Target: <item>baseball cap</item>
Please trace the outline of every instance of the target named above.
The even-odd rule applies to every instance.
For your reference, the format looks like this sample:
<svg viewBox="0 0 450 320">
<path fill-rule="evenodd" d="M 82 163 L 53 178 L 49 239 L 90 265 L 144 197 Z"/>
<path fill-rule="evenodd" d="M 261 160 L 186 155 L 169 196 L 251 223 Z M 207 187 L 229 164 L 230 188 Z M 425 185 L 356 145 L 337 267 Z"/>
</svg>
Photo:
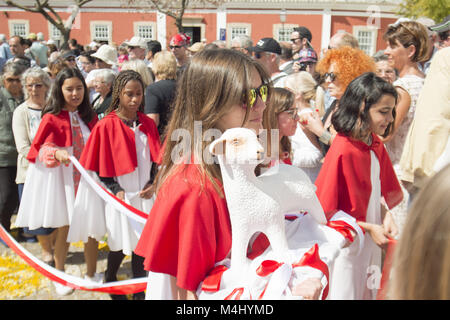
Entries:
<svg viewBox="0 0 450 320">
<path fill-rule="evenodd" d="M 298 61 L 301 62 L 317 62 L 317 55 L 315 51 L 313 49 L 309 48 L 305 48 L 299 51 L 299 56 Z"/>
<path fill-rule="evenodd" d="M 30 33 L 27 38 L 31 40 L 36 40 L 37 39 L 37 35 L 34 33 Z"/>
<path fill-rule="evenodd" d="M 62 54 L 62 58 L 65 60 L 69 58 L 69 57 L 73 57 L 76 58 L 76 57 L 75 53 L 71 50 L 67 51 Z"/>
<path fill-rule="evenodd" d="M 170 41 L 170 45 L 181 46 L 186 46 L 190 44 L 190 37 L 185 34 L 180 34 L 178 33 L 173 36 Z"/>
<path fill-rule="evenodd" d="M 298 32 L 300 36 L 300 38 L 306 38 L 310 43 L 312 39 L 312 35 L 309 29 L 303 26 L 299 26 L 301 27 L 296 27 L 292 30 L 295 32 Z"/>
<path fill-rule="evenodd" d="M 438 33 L 445 32 L 450 30 L 450 15 L 447 15 L 441 23 L 431 26 L 430 29 Z"/>
<path fill-rule="evenodd" d="M 277 41 L 275 39 L 271 38 L 262 38 L 257 42 L 256 46 L 251 47 L 250 46 L 249 51 L 258 52 L 268 52 L 275 53 L 280 55 L 282 51 L 281 47 Z"/>
<path fill-rule="evenodd" d="M 139 47 L 143 49 L 147 49 L 147 41 L 141 37 L 137 36 L 133 36 L 130 41 L 126 42 L 124 42 L 124 44 L 130 47 Z"/>
</svg>

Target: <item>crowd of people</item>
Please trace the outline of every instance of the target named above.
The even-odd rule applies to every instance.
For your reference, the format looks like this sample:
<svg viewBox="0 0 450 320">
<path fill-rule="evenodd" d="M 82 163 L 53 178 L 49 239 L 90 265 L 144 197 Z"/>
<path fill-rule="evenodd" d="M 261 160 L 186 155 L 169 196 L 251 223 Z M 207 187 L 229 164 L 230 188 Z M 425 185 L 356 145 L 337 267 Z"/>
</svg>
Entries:
<svg viewBox="0 0 450 320">
<path fill-rule="evenodd" d="M 383 31 L 386 48 L 371 57 L 359 48 L 357 39 L 349 33 L 339 32 L 331 37 L 328 48 L 318 52 L 311 44 L 313 33 L 305 26 L 294 28 L 289 42 L 280 42 L 268 36 L 256 42 L 244 35 L 231 39 L 229 49 L 223 41 L 192 43 L 187 35 L 180 33 L 171 38 L 167 50 L 160 43 L 135 36 L 118 46 L 93 42 L 84 47 L 71 38 L 67 47 L 58 48 L 52 40 L 44 41 L 42 33 L 0 38 L 1 103 L 0 108 L 0 223 L 9 233 L 14 215 L 21 241 L 38 241 L 42 250 L 41 259 L 63 272 L 70 242 L 82 241 L 85 245 L 86 279 L 98 282 L 113 282 L 125 255 L 131 256 L 132 277 L 150 277 L 147 297 L 196 298 L 196 289 L 215 265 L 229 255 L 231 247 L 231 229 L 219 165 L 208 163 L 203 154 L 210 142 L 204 138 L 206 131 L 245 127 L 257 132 L 277 130 L 278 140 L 269 145 L 268 160 L 256 170 L 282 163 L 301 168 L 317 188 L 316 193 L 328 220 L 340 209 L 352 216 L 366 235 L 364 245 L 356 256 L 352 246 L 343 249 L 333 268 L 341 276 L 331 279 L 332 299 L 375 299 L 378 290 L 367 287 L 367 267 L 375 265 L 382 269 L 383 252 L 391 238 L 398 241 L 388 299 L 450 299 L 449 255 L 450 207 L 446 196 L 449 192 L 450 124 L 450 22 L 448 17 L 441 23 L 400 19 Z M 95 194 L 71 162 L 74 156 L 93 178 L 119 199 L 148 215 L 146 224 L 141 226 Z M 106 237 L 109 251 L 105 273 L 97 273 L 98 241 Z M 323 288 L 309 282 L 295 289 L 306 298 L 316 299 Z M 54 281 L 57 294 L 69 295 L 73 289 Z M 191 138 L 180 140 L 177 134 L 182 128 Z M 133 299 L 145 299 L 145 292 L 133 294 Z M 126 299 L 125 295 L 111 295 L 111 299 Z"/>
</svg>

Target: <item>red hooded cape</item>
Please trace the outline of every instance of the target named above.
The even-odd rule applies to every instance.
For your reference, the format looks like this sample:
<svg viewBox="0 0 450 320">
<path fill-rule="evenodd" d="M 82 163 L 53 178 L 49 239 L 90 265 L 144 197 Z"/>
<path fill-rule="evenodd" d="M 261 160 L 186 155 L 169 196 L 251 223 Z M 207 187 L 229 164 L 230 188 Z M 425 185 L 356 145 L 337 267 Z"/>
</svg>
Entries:
<svg viewBox="0 0 450 320">
<path fill-rule="evenodd" d="M 29 161 L 34 163 L 36 158 L 38 157 L 39 151 L 42 145 L 46 143 L 52 143 L 59 147 L 67 147 L 72 146 L 72 133 L 69 112 L 65 110 L 63 110 L 57 115 L 47 113 L 43 116 L 36 134 L 31 145 L 27 158 Z M 91 132 L 95 125 L 99 121 L 96 114 L 91 121 L 87 125 Z"/>
<path fill-rule="evenodd" d="M 176 277 L 178 286 L 188 290 L 195 291 L 200 283 L 214 267 L 216 262 L 223 260 L 228 254 L 231 249 L 231 225 L 227 206 L 225 198 L 221 198 L 210 180 L 200 172 L 199 166 L 194 164 L 178 165 L 178 167 L 170 177 L 161 186 L 138 243 L 135 249 L 135 253 L 145 258 L 144 263 L 144 268 L 153 272 L 164 273 Z M 220 181 L 215 181 L 221 186 Z"/>
<path fill-rule="evenodd" d="M 124 175 L 134 171 L 137 166 L 137 159 L 135 139 L 135 133 L 128 127 L 123 122 L 113 110 L 99 122 L 92 131 L 81 156 L 79 162 L 85 169 L 94 171 L 103 177 L 115 177 Z M 159 163 L 160 153 L 160 140 L 157 128 L 153 120 L 141 112 L 137 112 L 140 125 L 139 130 L 147 135 L 150 151 L 150 155 L 153 162 Z"/>
<path fill-rule="evenodd" d="M 342 210 L 358 220 L 365 222 L 368 205 L 372 189 L 371 180 L 371 161 L 370 150 L 374 151 L 378 159 L 380 166 L 380 170 L 381 192 L 389 208 L 392 208 L 402 201 L 403 194 L 391 162 L 383 143 L 376 135 L 372 134 L 372 145 L 368 146 L 363 141 L 355 140 L 339 133 L 335 138 L 325 158 L 325 160 L 320 172 L 315 182 L 317 189 L 316 193 L 328 219 L 338 210 Z"/>
</svg>

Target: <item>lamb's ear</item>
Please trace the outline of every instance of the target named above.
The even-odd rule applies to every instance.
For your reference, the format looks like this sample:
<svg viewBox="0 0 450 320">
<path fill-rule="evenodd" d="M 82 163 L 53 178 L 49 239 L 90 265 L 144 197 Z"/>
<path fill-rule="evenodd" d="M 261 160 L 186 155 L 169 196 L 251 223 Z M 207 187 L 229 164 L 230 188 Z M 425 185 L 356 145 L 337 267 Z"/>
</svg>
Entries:
<svg viewBox="0 0 450 320">
<path fill-rule="evenodd" d="M 211 143 L 209 147 L 209 149 L 210 153 L 217 156 L 218 155 L 224 154 L 226 142 L 227 141 L 223 138 L 219 138 Z"/>
</svg>

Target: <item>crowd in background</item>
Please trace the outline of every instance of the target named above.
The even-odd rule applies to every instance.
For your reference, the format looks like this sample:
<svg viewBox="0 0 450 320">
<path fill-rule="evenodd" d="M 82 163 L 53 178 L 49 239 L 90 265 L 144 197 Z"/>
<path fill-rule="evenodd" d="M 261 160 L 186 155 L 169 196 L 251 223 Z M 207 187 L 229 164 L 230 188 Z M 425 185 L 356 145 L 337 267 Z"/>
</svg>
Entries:
<svg viewBox="0 0 450 320">
<path fill-rule="evenodd" d="M 270 94 L 262 87 L 255 88 L 252 106 L 260 97 L 266 104 L 267 126 L 279 130 L 278 161 L 304 169 L 312 183 L 322 183 L 320 172 L 333 143 L 345 130 L 354 133 L 354 127 L 346 130 L 342 118 L 341 101 L 348 101 L 348 89 L 355 80 L 368 73 L 373 73 L 395 88 L 395 108 L 389 128 L 378 137 L 385 146 L 403 194 L 403 200 L 376 222 L 386 229 L 375 231 L 375 222 L 365 230 L 378 246 L 385 249 L 390 238 L 401 239 L 402 233 L 407 233 L 408 244 L 400 243 L 397 268 L 392 298 L 450 298 L 449 251 L 450 213 L 444 190 L 441 198 L 426 197 L 427 188 L 445 189 L 448 194 L 448 167 L 441 172 L 447 179 L 439 178 L 429 181 L 448 162 L 450 125 L 449 81 L 450 77 L 450 21 L 448 16 L 440 24 L 428 19 L 420 20 L 401 19 L 384 30 L 385 49 L 378 52 L 372 57 L 360 50 L 357 39 L 349 33 L 339 32 L 331 37 L 328 48 L 320 51 L 310 45 L 313 35 L 306 26 L 294 28 L 290 42 L 279 42 L 268 36 L 254 43 L 250 37 L 244 35 L 231 39 L 229 49 L 224 41 L 192 43 L 187 35 L 180 33 L 171 37 L 168 48 L 163 48 L 159 42 L 135 36 L 119 45 L 92 42 L 85 46 L 70 38 L 66 48 L 59 48 L 54 41 L 44 39 L 42 33 L 31 33 L 26 37 L 0 35 L 1 109 L 0 132 L 0 213 L 2 226 L 10 232 L 13 215 L 17 215 L 28 182 L 30 162 L 41 160 L 50 167 L 67 162 L 68 156 L 57 147 L 68 147 L 75 154 L 77 139 L 72 135 L 69 144 L 52 146 L 44 153 L 34 137 L 45 139 L 41 121 L 46 113 L 58 116 L 55 107 L 70 113 L 69 127 L 80 127 L 81 150 L 88 145 L 87 137 L 91 131 L 105 139 L 100 130 L 108 131 L 107 123 L 113 124 L 115 115 L 132 131 L 133 140 L 139 152 L 137 128 L 146 128 L 143 150 L 150 147 L 149 163 L 153 163 L 144 174 L 139 163 L 141 181 L 136 189 L 147 191 L 158 171 L 156 153 L 170 132 L 175 105 L 181 105 L 180 88 L 204 79 L 184 79 L 184 73 L 195 56 L 208 50 L 234 50 L 256 62 L 269 77 Z M 71 234 L 66 223 L 31 225 L 22 218 L 19 239 L 23 241 L 38 241 L 42 249 L 42 259 L 64 271 L 67 237 L 87 243 L 85 253 L 89 279 L 104 281 L 95 271 L 97 238 L 89 234 L 79 239 Z M 125 254 L 133 255 L 133 277 L 145 275 L 143 259 L 134 253 L 139 237 L 126 222 L 108 220 L 106 230 L 94 230 L 99 234 L 108 232 L 111 249 L 105 281 L 115 281 L 117 271 Z M 438 246 L 431 259 L 442 260 L 434 268 L 420 269 L 420 260 L 411 256 L 421 252 L 406 249 L 404 245 L 428 241 L 430 247 Z M 92 167 L 101 182 L 116 195 L 136 187 L 118 179 L 120 172 L 103 175 L 100 164 Z M 74 109 L 70 109 L 71 99 L 64 91 L 72 86 L 84 91 Z M 138 111 L 129 111 L 126 98 L 127 90 L 137 96 Z M 420 285 L 410 280 L 415 277 L 429 276 L 430 285 L 414 295 Z M 442 239 L 413 238 L 418 231 L 438 233 Z M 446 210 L 445 217 L 429 215 L 424 200 L 430 204 L 428 211 Z M 142 210 L 151 208 L 143 200 L 132 204 Z M 74 172 L 75 194 L 83 189 Z M 89 163 L 90 156 L 80 152 L 77 157 Z M 60 295 L 72 292 L 59 284 Z M 113 237 L 122 237 L 115 246 Z M 152 139 L 157 139 L 157 148 L 152 146 Z M 94 129 L 102 123 L 106 129 Z M 445 280 L 443 284 L 436 280 L 440 276 Z M 78 79 L 68 87 L 68 80 Z M 354 126 L 364 127 L 364 120 Z M 40 197 L 57 197 L 57 193 Z M 145 296 L 136 294 L 135 299 L 141 299 Z M 125 296 L 112 295 L 115 300 Z M 422 221 L 428 219 L 429 228 Z M 402 272 L 405 265 L 412 267 Z M 151 123 L 141 117 L 145 114 Z"/>
</svg>

